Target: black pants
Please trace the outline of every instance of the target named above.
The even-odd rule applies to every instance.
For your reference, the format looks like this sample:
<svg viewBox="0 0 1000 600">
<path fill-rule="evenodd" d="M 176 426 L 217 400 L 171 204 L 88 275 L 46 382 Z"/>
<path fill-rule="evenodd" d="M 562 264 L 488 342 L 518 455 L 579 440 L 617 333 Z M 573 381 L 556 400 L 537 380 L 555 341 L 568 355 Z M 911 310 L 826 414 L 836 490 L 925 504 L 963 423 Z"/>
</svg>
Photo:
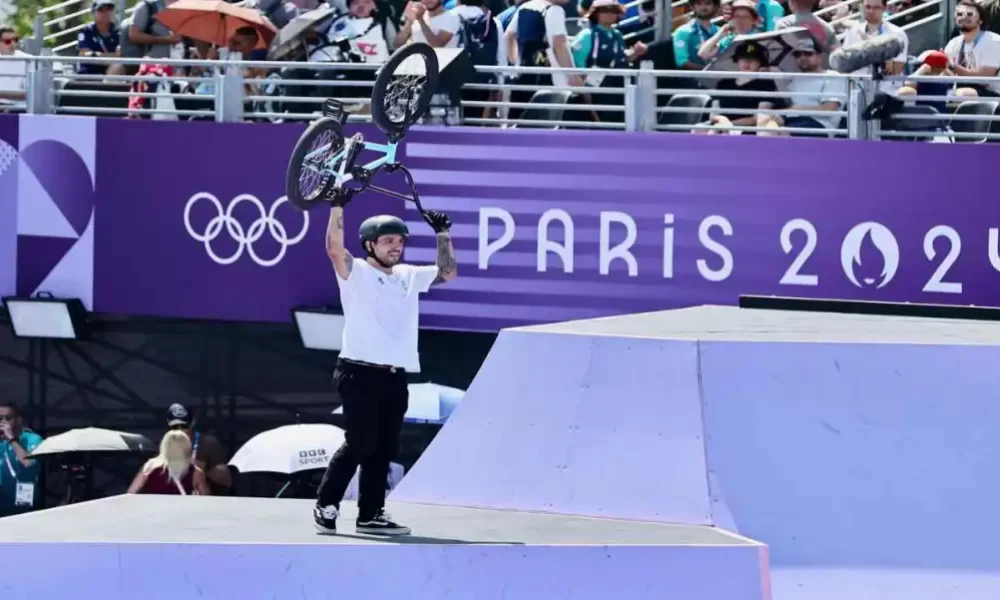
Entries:
<svg viewBox="0 0 1000 600">
<path fill-rule="evenodd" d="M 319 488 L 318 504 L 322 506 L 339 505 L 358 467 L 362 467 L 359 478 L 358 520 L 372 519 L 384 506 L 390 462 L 397 451 L 399 434 L 408 405 L 407 373 L 401 369 L 371 366 L 339 360 L 334 375 L 334 384 L 342 400 L 345 420 L 345 442 L 332 457 Z"/>
</svg>

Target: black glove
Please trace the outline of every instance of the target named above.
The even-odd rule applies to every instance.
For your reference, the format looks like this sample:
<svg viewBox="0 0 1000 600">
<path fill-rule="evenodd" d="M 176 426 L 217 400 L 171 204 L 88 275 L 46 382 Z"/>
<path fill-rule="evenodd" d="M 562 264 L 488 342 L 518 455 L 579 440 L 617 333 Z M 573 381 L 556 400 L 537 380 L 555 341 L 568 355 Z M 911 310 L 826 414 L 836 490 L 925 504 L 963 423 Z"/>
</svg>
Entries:
<svg viewBox="0 0 1000 600">
<path fill-rule="evenodd" d="M 446 214 L 438 211 L 426 211 L 422 213 L 424 219 L 432 228 L 437 233 L 449 232 L 451 224 L 450 219 Z"/>
</svg>

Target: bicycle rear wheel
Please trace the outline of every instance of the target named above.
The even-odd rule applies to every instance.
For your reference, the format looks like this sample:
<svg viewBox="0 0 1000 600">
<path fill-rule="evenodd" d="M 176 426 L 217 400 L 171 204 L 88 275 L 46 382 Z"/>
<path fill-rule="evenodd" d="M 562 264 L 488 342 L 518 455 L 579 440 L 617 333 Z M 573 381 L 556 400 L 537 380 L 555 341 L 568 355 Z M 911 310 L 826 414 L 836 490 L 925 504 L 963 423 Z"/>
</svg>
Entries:
<svg viewBox="0 0 1000 600">
<path fill-rule="evenodd" d="M 344 142 L 343 130 L 339 122 L 332 118 L 321 118 L 310 125 L 300 137 L 293 150 L 286 172 L 286 194 L 290 203 L 296 208 L 303 211 L 309 210 L 319 201 L 325 200 L 336 180 L 336 165 L 328 164 L 329 160 L 343 148 Z"/>
<path fill-rule="evenodd" d="M 373 88 L 371 100 L 371 113 L 373 122 L 386 136 L 397 137 L 403 135 L 408 128 L 422 117 L 429 107 L 430 101 L 437 88 L 439 76 L 439 64 L 433 48 L 425 43 L 412 43 L 398 49 L 380 69 Z"/>
</svg>

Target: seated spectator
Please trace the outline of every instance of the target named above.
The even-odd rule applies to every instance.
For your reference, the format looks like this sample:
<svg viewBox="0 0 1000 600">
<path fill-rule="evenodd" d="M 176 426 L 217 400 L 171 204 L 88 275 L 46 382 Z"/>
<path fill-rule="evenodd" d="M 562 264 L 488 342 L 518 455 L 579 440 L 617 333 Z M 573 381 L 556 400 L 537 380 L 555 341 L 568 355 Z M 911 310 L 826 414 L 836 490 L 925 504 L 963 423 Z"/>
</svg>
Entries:
<svg viewBox="0 0 1000 600">
<path fill-rule="evenodd" d="M 94 16 L 93 22 L 84 27 L 78 34 L 78 51 L 80 56 L 89 57 L 100 57 L 104 58 L 120 56 L 120 33 L 114 22 L 114 15 L 116 7 L 116 0 L 95 0 L 91 10 Z M 125 73 L 124 66 L 119 64 L 112 65 L 80 62 L 75 65 L 77 73 L 82 74 L 101 75 L 105 74 L 120 75 Z"/>
<path fill-rule="evenodd" d="M 702 70 L 707 65 L 707 61 L 699 56 L 699 49 L 718 33 L 720 27 L 712 23 L 712 19 L 720 12 L 720 0 L 688 0 L 691 4 L 692 16 L 688 22 L 674 30 L 673 35 L 674 55 L 677 68 L 685 70 Z"/>
<path fill-rule="evenodd" d="M 773 31 L 777 23 L 785 14 L 785 9 L 783 5 L 775 0 L 750 0 L 754 7 L 754 12 L 756 21 L 753 31 L 747 33 Z M 722 16 L 727 23 L 731 20 L 733 11 L 737 2 L 727 1 L 722 4 Z M 740 32 L 741 35 L 745 32 Z"/>
<path fill-rule="evenodd" d="M 720 96 L 712 102 L 715 109 L 708 125 L 722 129 L 695 129 L 695 133 L 742 133 L 738 130 L 724 130 L 732 126 L 754 127 L 757 123 L 758 115 L 750 111 L 775 109 L 784 105 L 784 101 L 777 97 L 766 99 L 755 96 L 736 94 Z M 733 52 L 739 72 L 754 73 L 768 69 L 769 63 L 766 48 L 753 41 L 740 43 Z M 716 90 L 728 92 L 768 92 L 777 94 L 778 90 L 774 80 L 750 77 L 719 80 Z"/>
<path fill-rule="evenodd" d="M 42 441 L 42 436 L 24 427 L 20 410 L 12 403 L 0 403 L 0 464 L 0 517 L 29 512 L 36 506 L 40 497 L 41 490 L 37 485 L 40 473 L 40 468 L 36 460 L 29 458 L 30 454 Z"/>
<path fill-rule="evenodd" d="M 3 101 L 22 102 L 26 99 L 26 79 L 28 71 L 28 65 L 27 60 L 6 60 L 0 62 L 0 108 L 9 103 Z M 27 57 L 28 55 L 17 49 L 18 37 L 13 27 L 6 25 L 0 24 L 0 56 L 20 56 Z"/>
<path fill-rule="evenodd" d="M 943 51 L 949 59 L 948 68 L 959 77 L 996 77 L 1000 68 L 1000 35 L 991 31 L 982 30 L 982 25 L 985 18 L 985 12 L 982 6 L 972 0 L 961 0 L 956 8 L 955 18 L 960 34 L 948 42 Z M 988 84 L 973 84 L 959 83 L 956 95 L 975 97 L 1000 97 L 1000 79 L 996 82 Z"/>
<path fill-rule="evenodd" d="M 790 109 L 798 111 L 839 111 L 846 102 L 848 87 L 847 78 L 839 77 L 835 71 L 823 68 L 824 56 L 815 40 L 805 37 L 796 47 L 794 54 L 801 72 L 814 74 L 827 73 L 832 77 L 795 77 L 788 86 Z M 757 115 L 757 126 L 763 128 L 776 128 L 781 127 L 818 129 L 835 129 L 841 120 L 840 116 L 823 117 L 811 116 L 800 116 L 784 117 L 776 115 Z M 760 131 L 758 136 L 779 135 L 786 135 L 780 132 Z"/>
<path fill-rule="evenodd" d="M 739 35 L 748 35 L 754 33 L 761 21 L 756 4 L 751 0 L 736 0 L 728 4 L 730 16 L 727 22 L 709 39 L 699 48 L 698 53 L 699 58 L 707 63 L 726 50 Z"/>
<path fill-rule="evenodd" d="M 775 28 L 777 30 L 801 27 L 806 29 L 818 45 L 818 49 L 823 55 L 827 55 L 839 46 L 837 35 L 832 26 L 827 22 L 813 13 L 813 0 L 789 0 L 789 7 L 793 13 L 779 20 Z"/>
<path fill-rule="evenodd" d="M 192 462 L 192 442 L 184 431 L 172 430 L 163 435 L 158 456 L 151 459 L 140 469 L 127 491 L 130 494 L 191 495 L 211 495 L 204 472 Z"/>
<path fill-rule="evenodd" d="M 172 431 L 181 431 L 193 442 L 192 459 L 197 467 L 203 471 L 214 495 L 222 495 L 232 488 L 233 480 L 227 462 L 227 453 L 221 442 L 212 433 L 202 432 L 196 428 L 196 420 L 191 412 L 182 404 L 176 403 L 169 406 L 167 426 Z"/>
<path fill-rule="evenodd" d="M 845 32 L 842 43 L 846 47 L 860 44 L 875 37 L 883 35 L 891 35 L 899 38 L 902 43 L 902 51 L 892 60 L 883 65 L 883 74 L 887 76 L 900 75 L 904 73 L 908 57 L 908 50 L 909 42 L 907 34 L 899 27 L 885 20 L 886 0 L 863 0 L 863 20 L 852 24 Z M 899 81 L 881 81 L 879 88 L 882 92 L 895 94 L 902 85 Z M 855 74 L 872 74 L 872 67 L 867 67 L 855 72 Z"/>
<path fill-rule="evenodd" d="M 936 96 L 947 97 L 951 92 L 954 84 L 949 82 L 908 81 L 896 92 L 897 97 L 905 99 L 912 96 Z M 948 67 L 949 59 L 942 51 L 927 51 L 921 55 L 920 59 L 922 64 L 912 75 L 917 76 L 934 76 L 951 77 L 955 75 Z M 923 104 L 931 106 L 941 113 L 945 113 L 947 108 L 947 101 L 943 99 L 939 101 L 919 100 L 915 104 Z"/>
<path fill-rule="evenodd" d="M 426 43 L 436 48 L 453 48 L 458 46 L 459 39 L 457 35 L 460 25 L 460 20 L 456 14 L 445 10 L 443 0 L 422 0 L 418 2 L 410 1 L 404 12 L 404 21 L 396 37 L 395 44 L 397 48 L 411 41 Z"/>
</svg>

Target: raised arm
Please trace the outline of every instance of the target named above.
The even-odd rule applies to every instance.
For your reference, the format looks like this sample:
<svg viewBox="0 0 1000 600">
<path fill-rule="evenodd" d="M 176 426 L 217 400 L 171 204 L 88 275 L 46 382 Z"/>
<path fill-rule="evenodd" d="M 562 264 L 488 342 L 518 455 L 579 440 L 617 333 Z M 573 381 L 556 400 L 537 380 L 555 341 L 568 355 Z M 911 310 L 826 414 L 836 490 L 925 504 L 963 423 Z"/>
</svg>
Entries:
<svg viewBox="0 0 1000 600">
<path fill-rule="evenodd" d="M 344 245 L 344 225 L 343 214 L 344 210 L 342 206 L 332 206 L 326 237 L 326 250 L 336 272 L 341 279 L 348 280 L 353 264 L 353 257 Z"/>
<path fill-rule="evenodd" d="M 444 231 L 436 234 L 437 242 L 437 253 L 436 264 L 438 268 L 438 275 L 431 284 L 434 285 L 444 283 L 452 280 L 457 277 L 457 260 L 455 256 L 453 244 L 448 231 Z"/>
</svg>

